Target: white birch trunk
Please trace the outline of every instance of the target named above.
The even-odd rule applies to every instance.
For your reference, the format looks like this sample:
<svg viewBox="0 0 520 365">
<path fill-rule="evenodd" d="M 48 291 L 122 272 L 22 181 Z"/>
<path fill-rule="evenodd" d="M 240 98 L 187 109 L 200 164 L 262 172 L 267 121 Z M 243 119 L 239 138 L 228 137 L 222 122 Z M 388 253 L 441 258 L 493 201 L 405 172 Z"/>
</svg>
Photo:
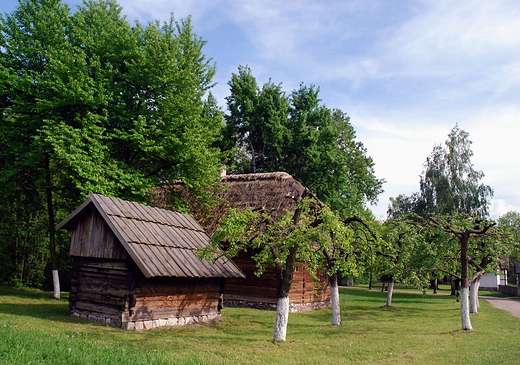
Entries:
<svg viewBox="0 0 520 365">
<path fill-rule="evenodd" d="M 287 328 L 289 312 L 289 305 L 290 301 L 288 296 L 277 298 L 276 320 L 275 320 L 273 341 L 285 341 L 286 339 Z"/>
<path fill-rule="evenodd" d="M 335 277 L 335 281 L 332 277 L 331 280 L 331 291 L 332 313 L 332 325 L 335 326 L 341 326 L 340 303 L 339 290 L 337 277 Z"/>
<path fill-rule="evenodd" d="M 460 288 L 460 300 L 461 312 L 462 330 L 472 330 L 472 327 L 470 319 L 469 310 L 469 288 L 464 286 Z"/>
<path fill-rule="evenodd" d="M 53 285 L 54 291 L 54 299 L 60 299 L 60 284 L 58 270 L 52 270 Z"/>
<path fill-rule="evenodd" d="M 480 278 L 478 278 L 470 284 L 470 301 L 469 312 L 472 313 L 478 313 L 479 304 L 478 293 L 479 288 L 480 284 Z"/>
<path fill-rule="evenodd" d="M 386 306 L 389 307 L 391 306 L 393 293 L 394 282 L 393 280 L 388 284 L 387 291 L 388 291 L 387 294 Z"/>
</svg>

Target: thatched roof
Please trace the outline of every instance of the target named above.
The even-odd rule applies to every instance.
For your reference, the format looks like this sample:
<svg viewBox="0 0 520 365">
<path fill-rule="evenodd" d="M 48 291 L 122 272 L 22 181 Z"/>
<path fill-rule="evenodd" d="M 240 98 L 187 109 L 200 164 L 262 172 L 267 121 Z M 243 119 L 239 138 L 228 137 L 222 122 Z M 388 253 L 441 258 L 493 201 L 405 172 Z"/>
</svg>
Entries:
<svg viewBox="0 0 520 365">
<path fill-rule="evenodd" d="M 274 217 L 281 217 L 289 211 L 293 211 L 304 195 L 312 195 L 307 188 L 306 188 L 289 174 L 284 172 L 274 172 L 270 173 L 260 173 L 233 175 L 227 175 L 222 177 L 222 184 L 224 188 L 216 193 L 222 201 L 208 213 L 203 212 L 194 205 L 191 206 L 191 212 L 197 219 L 202 226 L 204 226 L 209 234 L 213 234 L 218 227 L 218 223 L 230 208 L 242 209 L 251 208 L 254 210 L 262 209 L 269 212 Z M 166 200 L 163 194 L 156 203 L 163 208 L 167 206 Z M 181 188 L 180 182 L 172 188 L 177 189 Z"/>
<path fill-rule="evenodd" d="M 229 259 L 222 257 L 214 261 L 202 260 L 198 258 L 197 251 L 209 244 L 209 238 L 206 232 L 192 216 L 173 211 L 108 197 L 91 193 L 89 199 L 58 225 L 57 229 L 64 228 L 74 230 L 85 213 L 94 208 L 98 212 L 130 256 L 146 277 L 196 277 L 200 278 L 219 277 L 243 277 L 241 270 Z M 95 231 L 97 227 L 89 227 L 88 231 L 81 233 L 89 236 L 73 242 L 80 246 L 87 244 L 99 245 L 100 236 Z M 84 251 L 82 247 L 71 247 L 71 254 L 81 256 Z"/>
</svg>

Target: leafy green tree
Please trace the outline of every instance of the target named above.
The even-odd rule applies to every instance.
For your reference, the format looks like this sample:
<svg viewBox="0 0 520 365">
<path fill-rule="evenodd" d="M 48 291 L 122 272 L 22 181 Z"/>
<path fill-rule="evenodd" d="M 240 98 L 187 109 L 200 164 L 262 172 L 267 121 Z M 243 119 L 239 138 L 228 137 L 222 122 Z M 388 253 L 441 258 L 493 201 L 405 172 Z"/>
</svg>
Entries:
<svg viewBox="0 0 520 365">
<path fill-rule="evenodd" d="M 313 276 L 320 270 L 337 279 L 337 274 L 346 272 L 351 274 L 356 272 L 358 263 L 355 256 L 355 235 L 350 227 L 340 220 L 330 209 L 313 199 L 306 197 L 298 205 L 294 212 L 289 212 L 280 219 L 276 219 L 267 212 L 246 210 L 230 210 L 225 218 L 220 221 L 220 226 L 212 238 L 212 244 L 225 252 L 226 256 L 232 257 L 243 251 L 254 252 L 253 258 L 258 266 L 257 274 L 261 275 L 268 266 L 274 266 L 276 272 L 277 288 L 277 313 L 274 328 L 273 341 L 285 341 L 287 328 L 289 308 L 289 293 L 293 279 L 294 269 L 298 263 L 303 263 Z M 339 308 L 339 297 L 337 291 L 332 293 L 335 299 L 333 325 L 340 325 Z M 211 256 L 211 248 L 207 248 L 202 255 Z"/>
<path fill-rule="evenodd" d="M 370 263 L 374 261 L 375 252 L 384 244 L 379 238 L 377 233 L 379 229 L 379 223 L 373 220 L 368 221 L 356 216 L 340 219 L 325 205 L 313 226 L 317 227 L 315 236 L 311 238 L 321 250 L 321 254 L 317 256 L 318 260 L 307 259 L 302 261 L 307 262 L 312 272 L 322 271 L 328 275 L 331 289 L 332 321 L 333 326 L 341 326 L 341 314 L 338 277 L 357 277 L 370 268 Z"/>
<path fill-rule="evenodd" d="M 424 170 L 420 180 L 420 191 L 413 194 L 409 197 L 401 195 L 391 200 L 391 205 L 388 212 L 390 217 L 403 220 L 410 219 L 418 220 L 413 218 L 415 214 L 426 219 L 430 219 L 429 223 L 443 229 L 457 238 L 457 245 L 453 246 L 446 256 L 458 264 L 457 270 L 451 270 L 453 266 L 448 271 L 437 267 L 430 270 L 442 270 L 461 280 L 461 305 L 462 325 L 463 329 L 471 329 L 471 324 L 469 318 L 469 285 L 473 286 L 472 302 L 476 302 L 480 278 L 488 264 L 497 261 L 496 253 L 501 250 L 485 249 L 488 245 L 483 245 L 472 250 L 469 244 L 470 238 L 489 236 L 488 231 L 494 225 L 483 218 L 488 215 L 489 200 L 493 193 L 492 188 L 480 182 L 484 175 L 482 171 L 475 170 L 471 162 L 472 152 L 468 133 L 455 126 L 449 134 L 444 146 L 435 146 L 431 154 L 427 159 L 424 165 Z M 442 241 L 430 240 L 429 245 L 436 246 L 435 250 L 441 247 L 449 247 L 451 240 Z M 470 278 L 467 266 L 472 263 L 478 267 L 477 274 Z M 487 256 L 482 256 L 480 263 L 473 256 L 480 252 L 487 252 Z M 476 305 L 472 305 L 472 310 L 476 312 Z"/>
<path fill-rule="evenodd" d="M 231 144 L 226 148 L 241 147 L 246 153 L 245 161 L 241 163 L 235 159 L 232 163 L 237 166 L 236 172 L 241 173 L 279 171 L 283 162 L 282 145 L 288 142 L 289 137 L 287 127 L 289 107 L 289 101 L 280 85 L 276 85 L 269 81 L 261 89 L 258 85 L 249 68 L 240 66 L 237 74 L 233 74 L 229 83 L 231 95 L 226 98 L 229 112 L 226 116 L 226 134 Z"/>
<path fill-rule="evenodd" d="M 507 254 L 511 245 L 512 236 L 508 230 L 501 227 L 495 227 L 495 222 L 473 215 L 456 214 L 454 215 L 439 215 L 425 219 L 418 219 L 413 221 L 397 220 L 389 220 L 384 223 L 383 237 L 390 245 L 385 252 L 378 253 L 384 258 L 383 263 L 380 267 L 383 273 L 390 274 L 398 281 L 403 281 L 407 283 L 427 283 L 438 274 L 448 275 L 461 281 L 460 295 L 462 330 L 472 330 L 469 313 L 478 313 L 478 288 L 481 276 L 486 272 L 496 272 L 501 262 L 502 257 Z"/>
<path fill-rule="evenodd" d="M 428 156 L 424 165 L 424 170 L 420 178 L 420 192 L 416 193 L 409 197 L 401 195 L 391 201 L 391 205 L 388 212 L 390 217 L 397 218 L 412 212 L 425 217 L 441 214 L 475 214 L 482 217 L 488 216 L 489 200 L 493 195 L 493 190 L 487 185 L 480 182 L 485 173 L 475 169 L 471 161 L 473 154 L 471 147 L 472 143 L 469 139 L 469 133 L 455 126 L 449 134 L 444 147 L 440 145 L 434 147 L 432 153 Z"/>
<path fill-rule="evenodd" d="M 509 275 L 508 281 L 511 283 L 517 284 L 516 276 L 514 266 L 516 261 L 520 261 L 520 213 L 513 211 L 509 211 L 498 218 L 498 225 L 502 227 L 509 227 L 511 233 L 513 237 L 512 245 L 510 248 L 510 262 Z"/>
<path fill-rule="evenodd" d="M 53 116 L 45 104 L 46 95 L 52 94 L 50 79 L 53 75 L 47 72 L 53 53 L 67 49 L 66 29 L 70 23 L 68 7 L 57 1 L 21 1 L 16 11 L 11 15 L 0 19 L 0 33 L 1 62 L 5 77 L 2 92 L 6 101 L 1 129 L 2 142 L 8 142 L 2 149 L 2 184 L 3 194 L 6 198 L 12 189 L 18 187 L 24 190 L 24 196 L 35 196 L 26 190 L 34 189 L 46 201 L 47 217 L 47 226 L 54 286 L 54 297 L 59 298 L 58 268 L 54 227 L 55 207 L 53 201 L 53 175 L 51 157 L 52 151 L 46 140 L 46 127 Z M 20 184 L 22 178 L 28 179 Z"/>
<path fill-rule="evenodd" d="M 260 89 L 250 69 L 246 67 L 240 67 L 238 74 L 233 74 L 230 84 L 231 95 L 227 99 L 229 113 L 226 117 L 226 133 L 235 144 L 227 147 L 233 147 L 242 152 L 231 164 L 239 167 L 233 171 L 239 173 L 285 171 L 298 180 L 343 217 L 353 216 L 363 211 L 365 203 L 375 202 L 382 189 L 383 180 L 375 178 L 373 160 L 366 154 L 366 150 L 361 142 L 355 140 L 355 132 L 347 115 L 339 110 L 332 110 L 323 105 L 319 97 L 319 89 L 314 86 L 309 87 L 302 85 L 287 98 L 280 85 L 275 85 L 270 81 Z M 243 164 L 244 160 L 249 160 L 249 164 Z"/>
<path fill-rule="evenodd" d="M 2 108 L 0 131 L 1 176 L 0 192 L 4 198 L 16 191 L 19 198 L 46 202 L 34 206 L 38 214 L 31 209 L 21 210 L 27 214 L 26 221 L 46 210 L 46 233 L 49 237 L 52 271 L 56 280 L 58 267 L 55 229 L 56 217 L 62 217 L 86 197 L 89 191 L 145 202 L 153 187 L 165 181 L 182 180 L 195 197 L 210 205 L 213 196 L 209 191 L 218 183 L 221 153 L 214 145 L 220 138 L 223 114 L 208 93 L 215 70 L 202 52 L 204 42 L 194 34 L 189 19 L 185 21 L 130 26 L 121 14 L 121 7 L 113 0 L 86 1 L 73 15 L 68 7 L 57 0 L 21 0 L 15 12 L 0 18 L 0 104 Z M 59 296 L 59 285 L 55 280 L 55 297 Z"/>
<path fill-rule="evenodd" d="M 446 257 L 451 248 L 449 235 L 442 232 L 432 232 L 413 221 L 395 220 L 388 220 L 382 223 L 381 235 L 382 239 L 386 244 L 377 252 L 377 256 L 375 268 L 378 275 L 385 276 L 390 280 L 388 287 L 387 301 L 386 306 L 391 306 L 394 284 L 399 283 L 426 289 L 437 276 L 440 258 Z M 448 242 L 441 245 L 431 244 L 435 241 Z"/>
<path fill-rule="evenodd" d="M 456 262 L 458 266 L 458 271 L 441 270 L 461 279 L 461 291 L 460 295 L 462 330 L 472 330 L 469 312 L 476 312 L 478 297 L 478 284 L 481 277 L 487 270 L 495 272 L 502 256 L 507 255 L 511 243 L 512 235 L 506 230 L 501 230 L 500 227 L 495 227 L 496 223 L 487 219 L 469 215 L 460 215 L 438 216 L 430 218 L 427 224 L 454 236 L 457 241 L 454 249 L 450 250 L 451 255 L 443 258 L 447 262 Z M 472 288 L 473 293 L 470 304 L 469 292 L 471 283 L 475 284 Z M 447 240 L 443 240 L 438 244 L 443 244 Z M 430 270 L 439 270 L 439 268 L 433 268 Z"/>
</svg>

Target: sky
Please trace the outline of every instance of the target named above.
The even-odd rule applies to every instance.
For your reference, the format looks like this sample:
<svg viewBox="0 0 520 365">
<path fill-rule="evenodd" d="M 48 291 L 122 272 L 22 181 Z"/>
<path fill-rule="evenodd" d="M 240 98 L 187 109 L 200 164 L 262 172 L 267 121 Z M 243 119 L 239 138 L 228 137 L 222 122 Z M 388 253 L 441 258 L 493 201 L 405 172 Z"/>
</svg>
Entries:
<svg viewBox="0 0 520 365">
<path fill-rule="evenodd" d="M 229 88 L 227 84 L 240 65 L 249 66 L 260 85 L 270 80 L 281 85 L 288 94 L 302 83 L 319 86 L 321 99 L 327 107 L 340 109 L 347 113 L 360 141 L 374 161 L 376 176 L 386 180 L 377 205 L 370 207 L 378 219 L 385 219 L 390 197 L 409 195 L 419 190 L 419 177 L 423 170 L 423 164 L 435 145 L 443 144 L 452 128 L 457 125 L 468 133 L 472 144 L 474 168 L 485 173 L 482 182 L 494 188 L 494 196 L 491 202 L 491 218 L 495 219 L 509 211 L 520 211 L 520 142 L 520 2 L 516 0 L 398 0 L 143 0 L 118 0 L 129 22 L 168 21 L 172 13 L 179 20 L 191 16 L 194 32 L 207 42 L 203 52 L 215 62 L 217 70 L 213 92 L 224 110 Z M 11 13 L 17 5 L 17 0 L 0 0 L 0 13 Z M 81 0 L 62 0 L 74 10 Z"/>
</svg>

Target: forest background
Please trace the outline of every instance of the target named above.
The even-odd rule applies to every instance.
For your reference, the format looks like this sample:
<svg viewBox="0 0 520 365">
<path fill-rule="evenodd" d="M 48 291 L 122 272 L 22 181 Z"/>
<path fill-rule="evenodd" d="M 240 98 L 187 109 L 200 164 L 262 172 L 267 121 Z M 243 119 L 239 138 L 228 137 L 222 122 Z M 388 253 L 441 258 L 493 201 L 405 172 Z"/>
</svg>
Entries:
<svg viewBox="0 0 520 365">
<path fill-rule="evenodd" d="M 189 20 L 130 24 L 122 15 L 122 9 L 113 1 L 90 2 L 73 13 L 63 1 L 43 1 L 21 1 L 18 10 L 2 18 L 1 27 L 0 106 L 3 110 L 0 130 L 2 214 L 1 224 L 3 268 L 1 281 L 10 285 L 49 286 L 50 272 L 61 268 L 66 274 L 68 238 L 63 232 L 55 236 L 53 227 L 82 201 L 90 191 L 142 202 L 149 202 L 151 189 L 164 181 L 179 179 L 206 205 L 213 204 L 211 190 L 216 187 L 221 170 L 226 166 L 232 172 L 287 171 L 309 188 L 341 217 L 356 215 L 373 218 L 366 204 L 377 202 L 384 180 L 376 177 L 373 160 L 358 139 L 347 114 L 339 109 L 329 109 L 319 98 L 319 87 L 302 83 L 290 93 L 271 80 L 259 86 L 249 67 L 243 66 L 230 78 L 226 114 L 211 93 L 215 72 L 213 62 L 203 52 L 205 42 L 196 35 Z M 185 209 L 178 199 L 173 207 Z"/>
</svg>

